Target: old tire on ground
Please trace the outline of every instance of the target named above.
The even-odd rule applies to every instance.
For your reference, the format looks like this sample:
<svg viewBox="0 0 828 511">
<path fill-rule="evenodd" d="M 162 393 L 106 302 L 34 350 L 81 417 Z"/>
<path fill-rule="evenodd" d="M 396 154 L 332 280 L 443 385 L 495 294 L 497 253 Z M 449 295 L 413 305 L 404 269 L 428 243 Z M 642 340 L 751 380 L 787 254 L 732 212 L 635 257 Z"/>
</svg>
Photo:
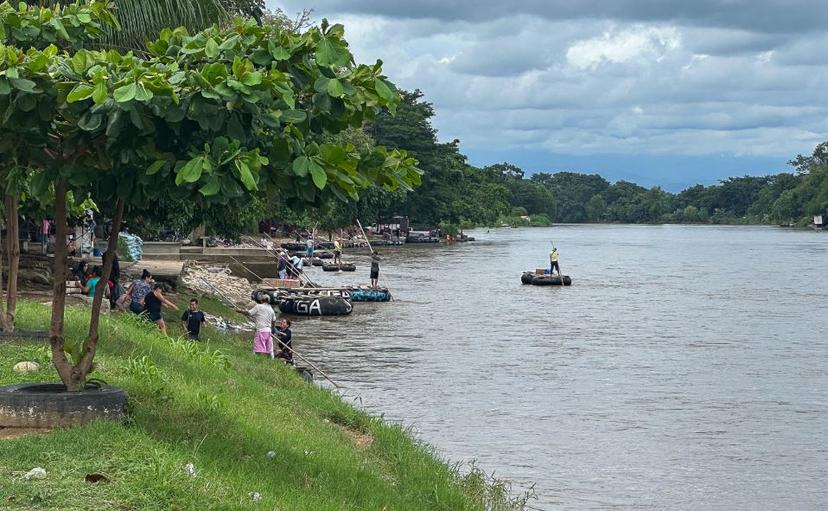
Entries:
<svg viewBox="0 0 828 511">
<path fill-rule="evenodd" d="M 52 428 L 82 424 L 102 419 L 120 421 L 126 417 L 127 395 L 124 390 L 112 386 L 89 384 L 83 392 L 67 392 L 63 383 L 27 383 L 0 387 L 0 428 Z"/>
</svg>

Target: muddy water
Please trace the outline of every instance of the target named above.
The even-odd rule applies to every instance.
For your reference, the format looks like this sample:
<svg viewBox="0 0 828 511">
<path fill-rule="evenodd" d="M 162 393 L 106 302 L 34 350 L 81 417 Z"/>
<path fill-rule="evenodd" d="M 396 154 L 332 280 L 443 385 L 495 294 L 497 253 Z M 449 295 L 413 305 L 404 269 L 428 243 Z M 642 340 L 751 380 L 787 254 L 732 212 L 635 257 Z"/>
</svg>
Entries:
<svg viewBox="0 0 828 511">
<path fill-rule="evenodd" d="M 308 354 L 368 410 L 414 427 L 420 436 L 453 461 L 476 459 L 482 468 L 515 482 L 518 490 L 534 484 L 538 499 L 531 503 L 537 509 L 814 509 L 828 507 L 828 304 L 828 234 L 755 227 L 646 226 L 563 226 L 550 229 L 477 230 L 477 243 L 386 249 L 380 282 L 392 288 L 397 301 L 385 304 L 358 304 L 350 317 L 299 321 L 294 326 L 296 348 Z M 573 277 L 574 285 L 565 289 L 521 286 L 520 271 L 544 265 L 552 239 L 560 249 L 562 270 Z M 369 270 L 366 256 L 345 256 L 359 265 L 356 273 L 325 274 L 317 267 L 308 274 L 323 284 L 367 283 Z"/>
</svg>

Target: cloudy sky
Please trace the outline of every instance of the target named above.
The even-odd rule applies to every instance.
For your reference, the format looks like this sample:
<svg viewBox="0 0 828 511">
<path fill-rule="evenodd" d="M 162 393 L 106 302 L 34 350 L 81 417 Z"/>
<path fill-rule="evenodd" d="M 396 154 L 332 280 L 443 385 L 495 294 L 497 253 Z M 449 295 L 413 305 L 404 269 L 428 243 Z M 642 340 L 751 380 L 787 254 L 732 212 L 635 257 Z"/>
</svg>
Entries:
<svg viewBox="0 0 828 511">
<path fill-rule="evenodd" d="M 435 121 L 441 140 L 461 139 L 461 149 L 476 166 L 509 160 L 528 172 L 568 170 L 599 173 L 612 180 L 625 179 L 675 190 L 699 182 L 707 184 L 731 175 L 761 175 L 787 170 L 786 162 L 798 153 L 809 153 L 817 143 L 828 140 L 828 103 L 824 100 L 828 78 L 828 2 L 819 0 L 517 0 L 268 0 L 269 7 L 282 7 L 288 14 L 313 7 L 315 17 L 345 24 L 346 34 L 359 63 L 383 59 L 387 76 L 402 88 L 422 90 L 438 112 Z"/>
</svg>

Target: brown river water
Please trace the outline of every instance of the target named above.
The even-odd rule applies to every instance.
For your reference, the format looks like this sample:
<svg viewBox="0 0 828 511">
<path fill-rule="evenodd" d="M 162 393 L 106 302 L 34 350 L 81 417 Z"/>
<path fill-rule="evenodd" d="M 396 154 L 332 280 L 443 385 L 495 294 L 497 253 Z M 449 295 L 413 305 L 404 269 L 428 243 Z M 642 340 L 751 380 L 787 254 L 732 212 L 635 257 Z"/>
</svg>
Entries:
<svg viewBox="0 0 828 511">
<path fill-rule="evenodd" d="M 409 426 L 450 461 L 477 460 L 478 467 L 513 482 L 515 493 L 534 485 L 533 509 L 818 509 L 828 507 L 828 233 L 760 227 L 574 225 L 549 228 L 475 230 L 476 243 L 385 248 L 379 283 L 393 289 L 394 303 L 358 304 L 350 317 L 297 320 L 294 325 L 295 346 L 345 388 L 345 397 L 372 413 Z M 563 272 L 574 278 L 571 288 L 521 286 L 520 272 L 545 265 L 551 239 L 559 248 Z M 368 257 L 345 253 L 345 259 L 358 263 L 357 273 L 326 274 L 316 267 L 307 274 L 323 285 L 368 284 Z"/>
</svg>

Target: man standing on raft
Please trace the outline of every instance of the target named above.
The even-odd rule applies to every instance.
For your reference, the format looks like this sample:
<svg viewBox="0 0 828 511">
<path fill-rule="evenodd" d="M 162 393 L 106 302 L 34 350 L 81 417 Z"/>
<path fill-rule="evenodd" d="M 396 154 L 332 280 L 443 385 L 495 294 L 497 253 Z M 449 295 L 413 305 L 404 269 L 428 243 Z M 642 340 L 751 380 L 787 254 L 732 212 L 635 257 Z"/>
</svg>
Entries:
<svg viewBox="0 0 828 511">
<path fill-rule="evenodd" d="M 549 254 L 550 264 L 550 275 L 554 275 L 557 269 L 557 273 L 560 277 L 560 270 L 558 261 L 559 257 L 557 249 L 553 246 L 552 250 Z"/>
</svg>

